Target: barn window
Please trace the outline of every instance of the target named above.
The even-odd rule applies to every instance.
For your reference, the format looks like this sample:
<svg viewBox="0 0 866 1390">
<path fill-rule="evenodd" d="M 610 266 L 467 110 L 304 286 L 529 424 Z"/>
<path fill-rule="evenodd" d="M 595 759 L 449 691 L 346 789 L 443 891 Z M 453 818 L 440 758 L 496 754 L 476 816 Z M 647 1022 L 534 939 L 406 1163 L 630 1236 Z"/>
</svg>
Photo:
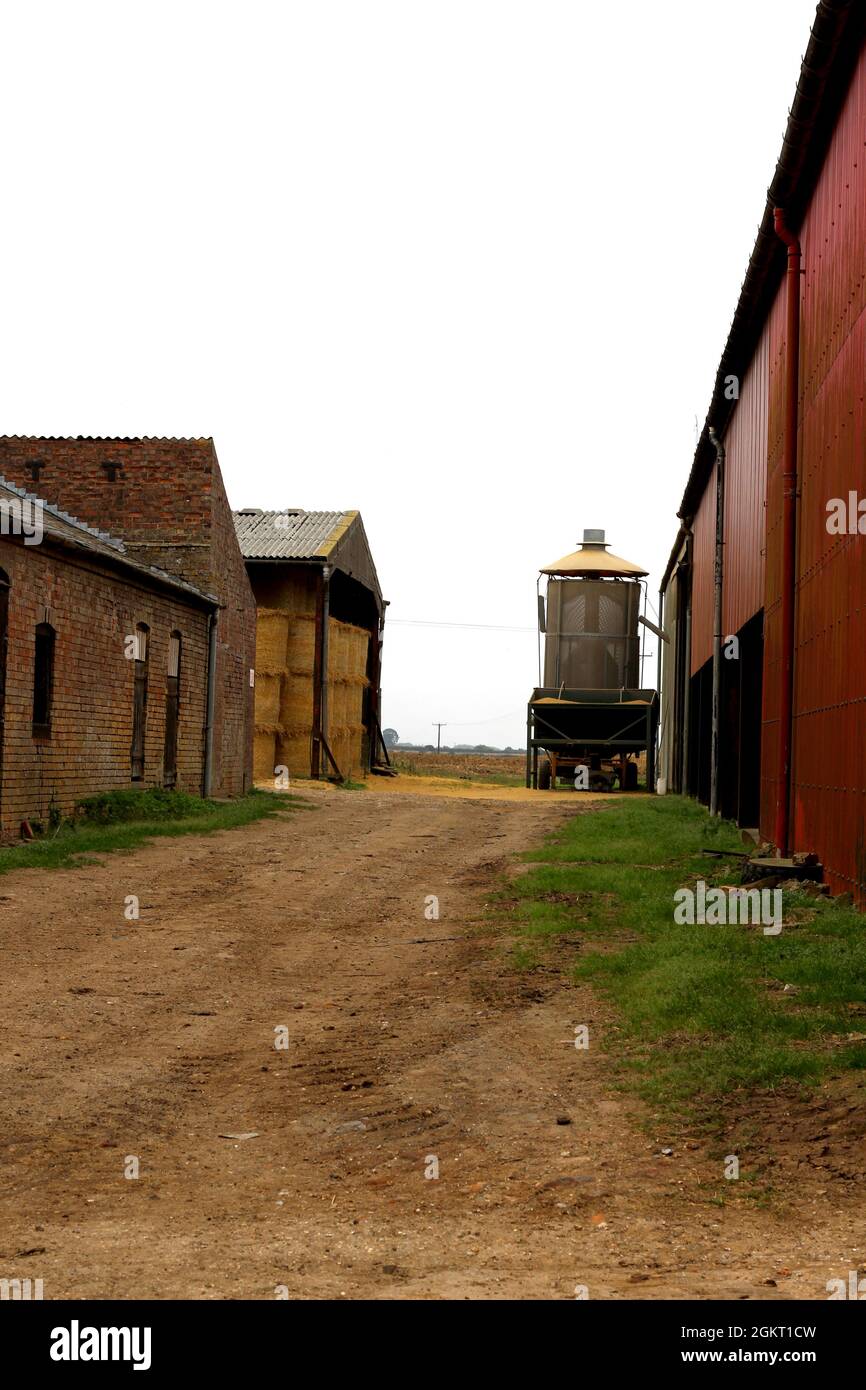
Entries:
<svg viewBox="0 0 866 1390">
<path fill-rule="evenodd" d="M 144 776 L 145 742 L 147 707 L 149 643 L 149 628 L 144 624 L 137 624 L 135 642 L 133 713 L 133 724 L 131 750 L 131 780 L 136 781 L 142 780 Z"/>
<path fill-rule="evenodd" d="M 180 692 L 181 634 L 177 630 L 170 634 L 166 680 L 165 736 L 164 749 L 164 772 L 163 779 L 165 787 L 174 787 L 177 779 L 177 754 Z"/>
<path fill-rule="evenodd" d="M 49 623 L 38 624 L 35 630 L 35 654 L 32 733 L 34 737 L 49 737 L 51 732 L 51 719 L 53 688 L 55 631 Z"/>
</svg>

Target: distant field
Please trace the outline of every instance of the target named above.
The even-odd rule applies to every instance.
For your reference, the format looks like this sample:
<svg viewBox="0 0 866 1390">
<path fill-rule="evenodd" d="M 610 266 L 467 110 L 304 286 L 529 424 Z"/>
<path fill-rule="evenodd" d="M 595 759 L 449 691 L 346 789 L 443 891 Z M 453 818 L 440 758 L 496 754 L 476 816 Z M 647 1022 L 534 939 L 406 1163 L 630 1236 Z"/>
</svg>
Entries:
<svg viewBox="0 0 866 1390">
<path fill-rule="evenodd" d="M 419 775 L 470 779 L 474 781 L 501 784 L 522 784 L 525 770 L 525 760 L 523 755 L 450 754 L 444 753 L 409 752 L 393 749 L 389 751 L 392 762 L 401 772 Z"/>
</svg>

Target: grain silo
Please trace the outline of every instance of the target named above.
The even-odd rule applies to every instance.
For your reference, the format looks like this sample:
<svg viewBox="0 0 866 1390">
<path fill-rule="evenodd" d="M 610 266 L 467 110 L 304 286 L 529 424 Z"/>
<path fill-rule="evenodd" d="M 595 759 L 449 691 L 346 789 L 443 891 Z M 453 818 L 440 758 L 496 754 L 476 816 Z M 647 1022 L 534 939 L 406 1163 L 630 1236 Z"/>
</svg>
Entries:
<svg viewBox="0 0 866 1390">
<path fill-rule="evenodd" d="M 657 692 L 641 688 L 640 613 L 646 570 L 609 552 L 604 531 L 586 530 L 579 549 L 542 568 L 539 581 L 539 684 L 528 703 L 526 785 L 554 787 L 559 776 L 579 783 L 578 769 L 585 769 L 587 788 L 608 788 L 618 778 L 621 790 L 637 786 L 638 756 L 645 751 L 647 785 L 653 787 Z M 541 579 L 546 579 L 546 594 L 541 594 Z"/>
<path fill-rule="evenodd" d="M 544 685 L 606 689 L 639 686 L 640 642 L 638 627 L 642 589 L 640 581 L 648 573 L 631 562 L 609 554 L 603 531 L 586 530 L 581 548 L 540 571 L 547 577 L 544 676 Z"/>
</svg>

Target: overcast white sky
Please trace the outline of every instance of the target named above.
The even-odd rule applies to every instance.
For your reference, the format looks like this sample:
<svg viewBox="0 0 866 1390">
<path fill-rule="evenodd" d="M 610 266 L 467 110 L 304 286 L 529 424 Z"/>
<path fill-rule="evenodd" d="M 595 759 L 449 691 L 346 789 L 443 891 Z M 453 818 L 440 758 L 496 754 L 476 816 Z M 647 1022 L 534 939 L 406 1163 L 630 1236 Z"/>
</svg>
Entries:
<svg viewBox="0 0 866 1390">
<path fill-rule="evenodd" d="M 3 57 L 2 433 L 214 436 L 232 506 L 361 509 L 389 607 L 383 680 L 384 720 L 405 739 L 435 740 L 432 720 L 447 720 L 443 741 L 521 744 L 527 697 L 536 681 L 535 588 L 538 567 L 572 549 L 585 526 L 605 527 L 614 551 L 650 568 L 653 598 L 675 534 L 675 515 L 764 203 L 816 6 L 815 0 L 619 0 L 309 0 L 305 3 L 7 3 L 0 8 Z M 481 627 L 413 626 L 418 621 Z"/>
</svg>

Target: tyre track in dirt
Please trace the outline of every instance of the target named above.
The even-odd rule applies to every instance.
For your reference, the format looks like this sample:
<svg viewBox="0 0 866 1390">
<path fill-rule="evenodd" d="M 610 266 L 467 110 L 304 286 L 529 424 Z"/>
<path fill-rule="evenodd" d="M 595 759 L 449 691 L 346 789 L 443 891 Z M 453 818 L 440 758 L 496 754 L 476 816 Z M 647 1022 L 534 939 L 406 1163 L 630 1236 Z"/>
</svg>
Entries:
<svg viewBox="0 0 866 1390">
<path fill-rule="evenodd" d="M 770 1213 L 712 1207 L 703 1186 L 719 1175 L 700 1150 L 667 1162 L 639 1126 L 637 1109 L 613 1092 L 603 1049 L 574 1050 L 573 1025 L 586 1022 L 595 1041 L 612 1025 L 598 999 L 551 976 L 525 978 L 507 969 L 504 944 L 483 911 L 499 872 L 570 813 L 562 802 L 513 803 L 329 790 L 315 793 L 313 810 L 208 837 L 163 840 L 101 864 L 55 873 L 22 871 L 3 879 L 0 926 L 4 960 L 0 1276 L 44 1278 L 46 1297 L 274 1297 L 279 1286 L 292 1297 L 563 1298 L 587 1284 L 591 1297 L 816 1297 L 851 1245 L 842 1216 L 814 1237 Z M 124 898 L 140 896 L 141 921 L 124 923 Z M 122 1176 L 128 1154 L 141 1160 L 138 1180 Z M 429 894 L 440 898 L 439 920 L 423 916 Z M 276 1051 L 274 1029 L 288 1028 L 288 1048 Z M 424 1178 L 435 1156 L 440 1178 Z"/>
</svg>

